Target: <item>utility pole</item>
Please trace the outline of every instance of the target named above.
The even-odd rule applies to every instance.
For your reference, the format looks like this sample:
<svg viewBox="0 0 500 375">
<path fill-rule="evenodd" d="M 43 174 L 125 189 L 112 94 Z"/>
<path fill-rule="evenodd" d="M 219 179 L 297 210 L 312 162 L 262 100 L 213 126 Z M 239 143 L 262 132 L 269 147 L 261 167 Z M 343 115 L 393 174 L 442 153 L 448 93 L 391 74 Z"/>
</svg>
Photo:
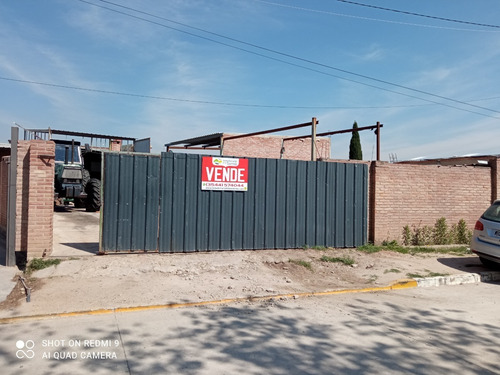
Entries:
<svg viewBox="0 0 500 375">
<path fill-rule="evenodd" d="M 377 121 L 376 126 L 377 126 L 376 130 L 377 144 L 377 161 L 380 161 L 380 130 L 381 126 L 380 122 Z"/>
</svg>

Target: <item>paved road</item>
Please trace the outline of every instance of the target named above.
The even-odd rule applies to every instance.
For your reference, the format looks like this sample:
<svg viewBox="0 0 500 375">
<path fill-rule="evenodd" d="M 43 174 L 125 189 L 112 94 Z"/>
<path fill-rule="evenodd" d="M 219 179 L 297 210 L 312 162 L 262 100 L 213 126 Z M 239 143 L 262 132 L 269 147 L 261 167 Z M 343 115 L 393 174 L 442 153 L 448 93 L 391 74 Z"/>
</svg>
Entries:
<svg viewBox="0 0 500 375">
<path fill-rule="evenodd" d="M 120 374 L 404 374 L 479 374 L 500 373 L 500 308 L 498 300 L 500 284 L 481 283 L 433 288 L 416 288 L 382 293 L 352 294 L 261 303 L 131 312 L 116 314 L 62 318 L 1 325 L 2 338 L 0 345 L 0 367 L 3 374 Z"/>
</svg>

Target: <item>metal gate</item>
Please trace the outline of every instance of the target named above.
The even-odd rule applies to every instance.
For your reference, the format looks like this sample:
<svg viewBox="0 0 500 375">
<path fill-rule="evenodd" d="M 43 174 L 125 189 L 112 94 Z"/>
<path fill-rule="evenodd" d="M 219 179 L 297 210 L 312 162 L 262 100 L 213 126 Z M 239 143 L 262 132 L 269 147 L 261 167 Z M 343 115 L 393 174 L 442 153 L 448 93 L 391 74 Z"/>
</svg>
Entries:
<svg viewBox="0 0 500 375">
<path fill-rule="evenodd" d="M 178 252 L 224 250 L 298 248 L 305 246 L 353 247 L 365 244 L 367 237 L 367 201 L 368 167 L 363 164 L 319 162 L 267 159 L 249 159 L 248 191 L 211 191 L 201 190 L 201 155 L 164 153 L 160 157 L 151 155 L 129 155 L 107 153 L 104 159 L 104 193 L 101 251 L 156 250 L 163 252 Z"/>
</svg>

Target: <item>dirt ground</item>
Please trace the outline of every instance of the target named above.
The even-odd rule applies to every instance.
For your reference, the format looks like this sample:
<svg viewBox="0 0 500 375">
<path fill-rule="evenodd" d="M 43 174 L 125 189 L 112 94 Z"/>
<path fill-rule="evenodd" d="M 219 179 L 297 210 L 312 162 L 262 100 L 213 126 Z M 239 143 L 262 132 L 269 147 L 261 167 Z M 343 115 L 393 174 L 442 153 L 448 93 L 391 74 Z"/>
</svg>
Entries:
<svg viewBox="0 0 500 375">
<path fill-rule="evenodd" d="M 127 307 L 216 300 L 224 299 L 289 294 L 292 299 L 294 293 L 313 292 L 386 286 L 399 279 L 406 279 L 410 273 L 428 277 L 433 274 L 448 275 L 485 271 L 475 255 L 460 256 L 443 254 L 423 255 L 410 255 L 387 251 L 368 254 L 354 249 L 232 251 L 203 253 L 171 254 L 139 254 L 68 257 L 58 265 L 34 272 L 27 280 L 31 289 L 31 302 L 26 302 L 26 293 L 19 282 L 7 300 L 0 304 L 0 317 L 20 316 Z M 321 261 L 322 256 L 335 257 L 352 257 L 356 264 L 348 265 Z M 310 269 L 299 262 L 308 262 Z"/>
</svg>

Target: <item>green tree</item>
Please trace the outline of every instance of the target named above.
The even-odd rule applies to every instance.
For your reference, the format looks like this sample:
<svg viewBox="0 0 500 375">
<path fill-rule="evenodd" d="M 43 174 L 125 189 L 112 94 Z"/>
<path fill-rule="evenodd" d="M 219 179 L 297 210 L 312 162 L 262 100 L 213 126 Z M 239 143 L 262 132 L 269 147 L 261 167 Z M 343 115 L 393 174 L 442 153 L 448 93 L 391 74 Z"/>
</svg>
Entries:
<svg viewBox="0 0 500 375">
<path fill-rule="evenodd" d="M 354 122 L 353 127 L 352 138 L 351 136 L 349 151 L 349 159 L 352 160 L 362 160 L 362 151 L 359 134 L 357 130 L 358 128 L 357 122 Z"/>
</svg>

